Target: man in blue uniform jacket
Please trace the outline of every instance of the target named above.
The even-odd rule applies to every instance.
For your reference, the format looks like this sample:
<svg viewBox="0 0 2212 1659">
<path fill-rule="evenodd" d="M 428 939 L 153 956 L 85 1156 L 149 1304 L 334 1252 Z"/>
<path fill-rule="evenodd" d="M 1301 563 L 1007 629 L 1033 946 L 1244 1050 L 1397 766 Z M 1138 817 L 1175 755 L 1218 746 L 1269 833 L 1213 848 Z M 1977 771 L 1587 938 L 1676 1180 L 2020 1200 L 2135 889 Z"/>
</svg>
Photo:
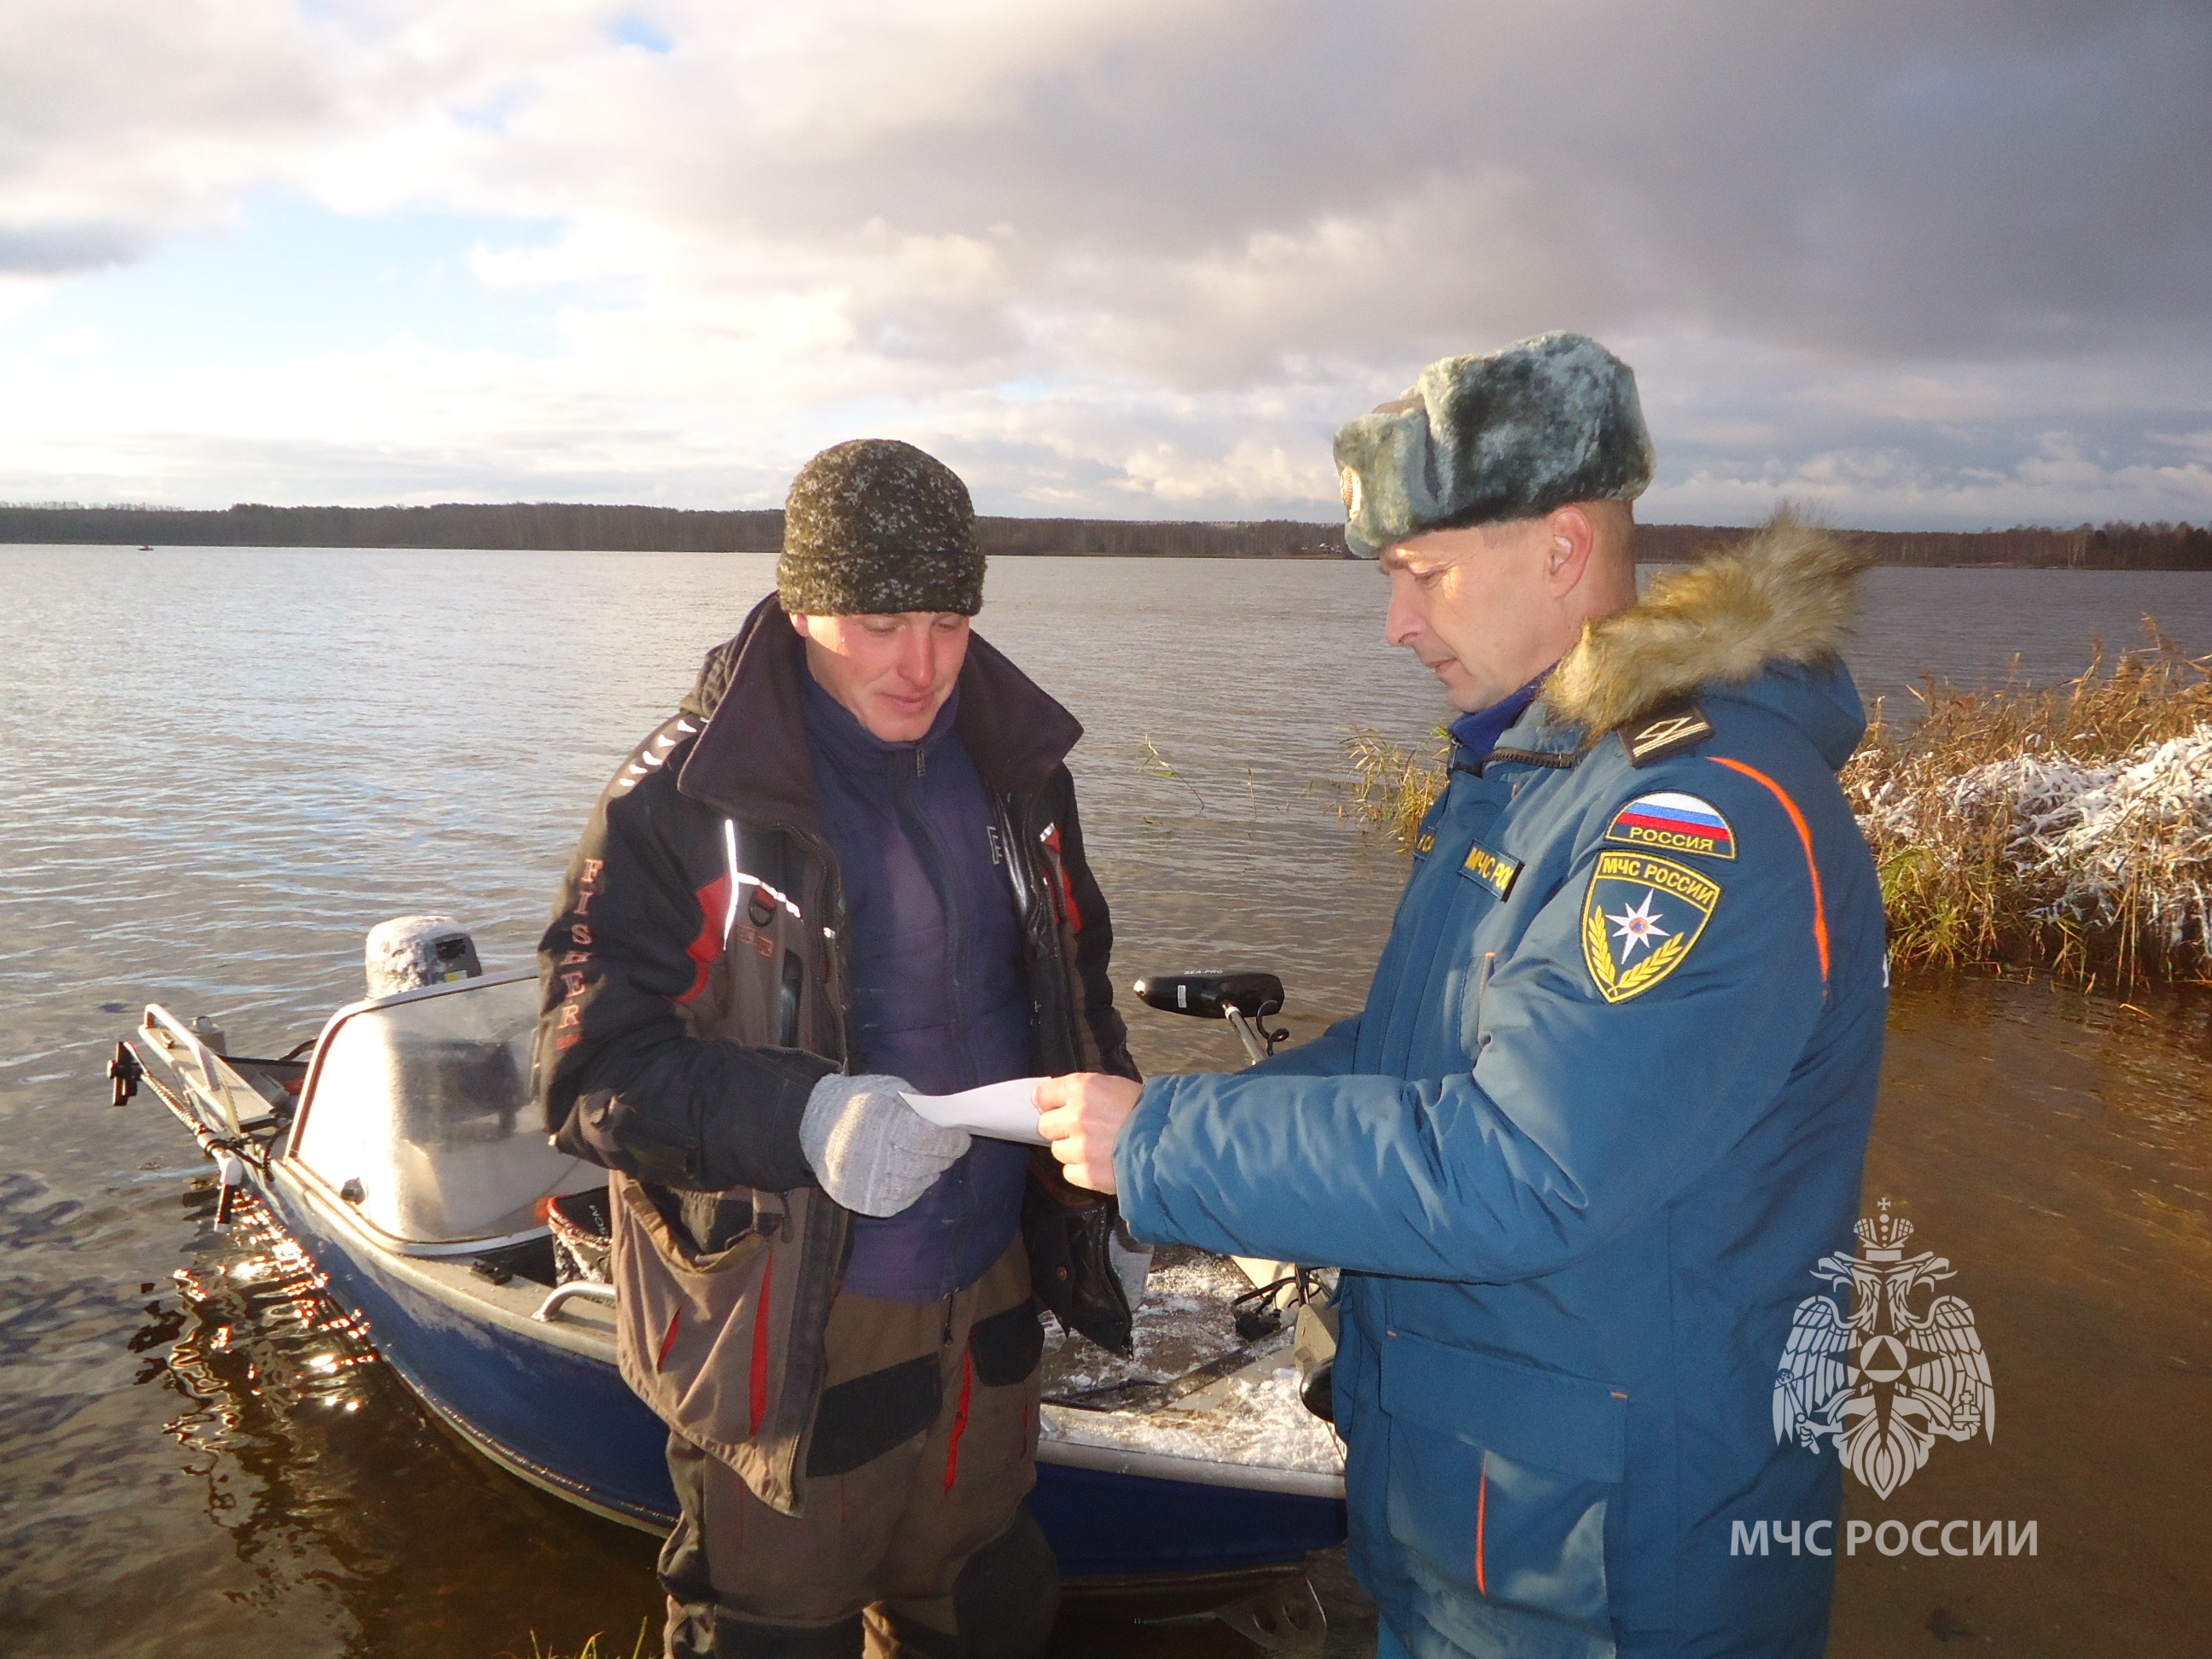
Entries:
<svg viewBox="0 0 2212 1659">
<path fill-rule="evenodd" d="M 1436 673 L 1459 712 L 1449 786 L 1420 830 L 1413 871 L 1364 1009 L 1311 1043 L 1237 1075 L 1059 1079 L 1039 1089 L 1044 1128 L 1075 1181 L 1112 1192 L 1139 1237 L 1343 1267 L 1334 1401 L 1346 1443 L 1353 1566 L 1382 1608 L 1383 1656 L 1817 1655 L 1825 1644 L 1840 1465 L 1776 1437 L 1771 1407 L 1778 1364 L 1818 1258 L 1850 1248 L 1886 1007 L 1882 910 L 1874 866 L 1835 778 L 1864 730 L 1860 699 L 1837 653 L 1851 617 L 1857 560 L 1834 540 L 1782 517 L 1743 546 L 1636 591 L 1630 503 L 1650 481 L 1653 457 L 1630 369 L 1589 338 L 1558 334 L 1431 365 L 1404 398 L 1346 425 L 1335 441 L 1352 549 L 1379 559 L 1390 583 L 1387 635 Z M 1766 1555 L 1730 1553 L 1734 1522 L 1777 1522 L 1800 1545 Z"/>
</svg>

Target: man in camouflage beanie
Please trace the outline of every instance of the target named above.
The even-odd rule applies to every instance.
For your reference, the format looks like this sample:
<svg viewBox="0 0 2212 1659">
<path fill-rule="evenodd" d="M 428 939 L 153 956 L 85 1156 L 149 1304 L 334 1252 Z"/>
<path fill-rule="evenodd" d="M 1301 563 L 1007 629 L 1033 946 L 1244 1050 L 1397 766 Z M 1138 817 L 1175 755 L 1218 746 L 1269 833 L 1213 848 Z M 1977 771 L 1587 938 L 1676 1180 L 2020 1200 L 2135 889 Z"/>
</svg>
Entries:
<svg viewBox="0 0 2212 1659">
<path fill-rule="evenodd" d="M 600 799 L 543 944 L 538 1073 L 550 1128 L 564 1148 L 610 1167 L 623 1375 L 671 1427 L 668 1457 L 683 1511 L 659 1564 L 669 1600 L 668 1654 L 692 1659 L 859 1659 L 865 1616 L 884 1651 L 925 1656 L 1041 1654 L 1054 1619 L 1058 1583 L 1051 1547 L 1022 1503 L 1035 1478 L 1042 1301 L 1064 1324 L 1118 1350 L 1128 1342 L 1128 1302 L 1110 1257 L 1111 1207 L 1030 1168 L 1027 1147 L 927 1122 L 904 1099 L 1070 1068 L 1134 1074 L 1109 983 L 1110 921 L 1085 860 L 1066 756 L 1082 730 L 1064 709 L 971 629 L 985 575 L 969 490 L 945 465 L 905 442 L 863 439 L 816 455 L 793 482 L 777 588 L 708 659 L 692 696 L 634 752 Z M 1021 1222 L 1031 1182 L 1047 1186 L 1029 1237 Z"/>
</svg>

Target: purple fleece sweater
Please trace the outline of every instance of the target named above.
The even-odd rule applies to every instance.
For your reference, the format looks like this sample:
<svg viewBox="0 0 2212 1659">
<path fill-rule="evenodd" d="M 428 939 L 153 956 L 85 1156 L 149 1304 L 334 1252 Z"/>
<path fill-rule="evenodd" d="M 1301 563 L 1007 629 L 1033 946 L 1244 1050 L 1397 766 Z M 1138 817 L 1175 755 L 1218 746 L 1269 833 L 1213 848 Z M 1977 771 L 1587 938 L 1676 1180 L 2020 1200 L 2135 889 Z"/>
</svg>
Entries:
<svg viewBox="0 0 2212 1659">
<path fill-rule="evenodd" d="M 953 729 L 957 690 L 920 743 L 889 743 L 875 737 L 808 675 L 803 692 L 823 829 L 838 860 L 847 905 L 859 1054 L 854 1069 L 900 1076 L 927 1093 L 946 1093 L 1025 1074 L 1029 1069 L 1029 1000 L 1019 969 L 1019 937 L 1006 873 L 993 845 L 990 803 L 979 774 Z M 975 1281 L 1016 1237 L 1025 1186 L 1026 1146 L 981 1138 L 910 1207 L 892 1218 L 856 1217 L 845 1290 L 909 1303 L 937 1300 Z"/>
</svg>

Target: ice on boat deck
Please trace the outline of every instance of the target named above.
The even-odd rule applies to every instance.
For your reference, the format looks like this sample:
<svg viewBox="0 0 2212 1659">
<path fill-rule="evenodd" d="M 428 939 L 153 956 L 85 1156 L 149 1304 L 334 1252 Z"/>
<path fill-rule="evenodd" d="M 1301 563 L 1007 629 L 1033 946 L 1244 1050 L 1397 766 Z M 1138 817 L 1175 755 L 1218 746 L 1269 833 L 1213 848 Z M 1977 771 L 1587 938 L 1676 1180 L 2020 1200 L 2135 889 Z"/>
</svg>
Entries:
<svg viewBox="0 0 2212 1659">
<path fill-rule="evenodd" d="M 1220 1464 L 1256 1466 L 1325 1478 L 1341 1475 L 1342 1446 L 1331 1425 L 1307 1412 L 1299 1397 L 1291 1354 L 1292 1314 L 1285 1314 L 1281 1330 L 1248 1343 L 1235 1329 L 1233 1303 L 1254 1287 L 1231 1261 L 1187 1247 L 1164 1245 L 1157 1251 L 1136 1318 L 1133 1354 L 1116 1357 L 1047 1322 L 1041 1434 L 1045 1440 Z"/>
</svg>

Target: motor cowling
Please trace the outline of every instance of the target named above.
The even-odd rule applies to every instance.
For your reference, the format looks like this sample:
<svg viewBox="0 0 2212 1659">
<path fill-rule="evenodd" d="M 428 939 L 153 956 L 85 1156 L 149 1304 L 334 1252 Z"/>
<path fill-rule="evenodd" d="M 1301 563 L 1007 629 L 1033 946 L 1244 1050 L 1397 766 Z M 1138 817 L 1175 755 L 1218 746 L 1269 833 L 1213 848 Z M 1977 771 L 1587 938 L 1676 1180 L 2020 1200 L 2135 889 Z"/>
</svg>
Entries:
<svg viewBox="0 0 2212 1659">
<path fill-rule="evenodd" d="M 454 918 L 438 914 L 397 917 L 377 925 L 367 936 L 365 959 L 368 994 L 371 999 L 480 975 L 483 970 L 471 938 Z"/>
<path fill-rule="evenodd" d="M 1231 1007 L 1249 1018 L 1261 1018 L 1280 1012 L 1286 994 L 1281 979 L 1273 974 L 1250 971 L 1228 972 L 1215 970 L 1171 975 L 1155 975 L 1136 981 L 1132 990 L 1148 1006 L 1164 1011 L 1219 1020 Z"/>
</svg>

